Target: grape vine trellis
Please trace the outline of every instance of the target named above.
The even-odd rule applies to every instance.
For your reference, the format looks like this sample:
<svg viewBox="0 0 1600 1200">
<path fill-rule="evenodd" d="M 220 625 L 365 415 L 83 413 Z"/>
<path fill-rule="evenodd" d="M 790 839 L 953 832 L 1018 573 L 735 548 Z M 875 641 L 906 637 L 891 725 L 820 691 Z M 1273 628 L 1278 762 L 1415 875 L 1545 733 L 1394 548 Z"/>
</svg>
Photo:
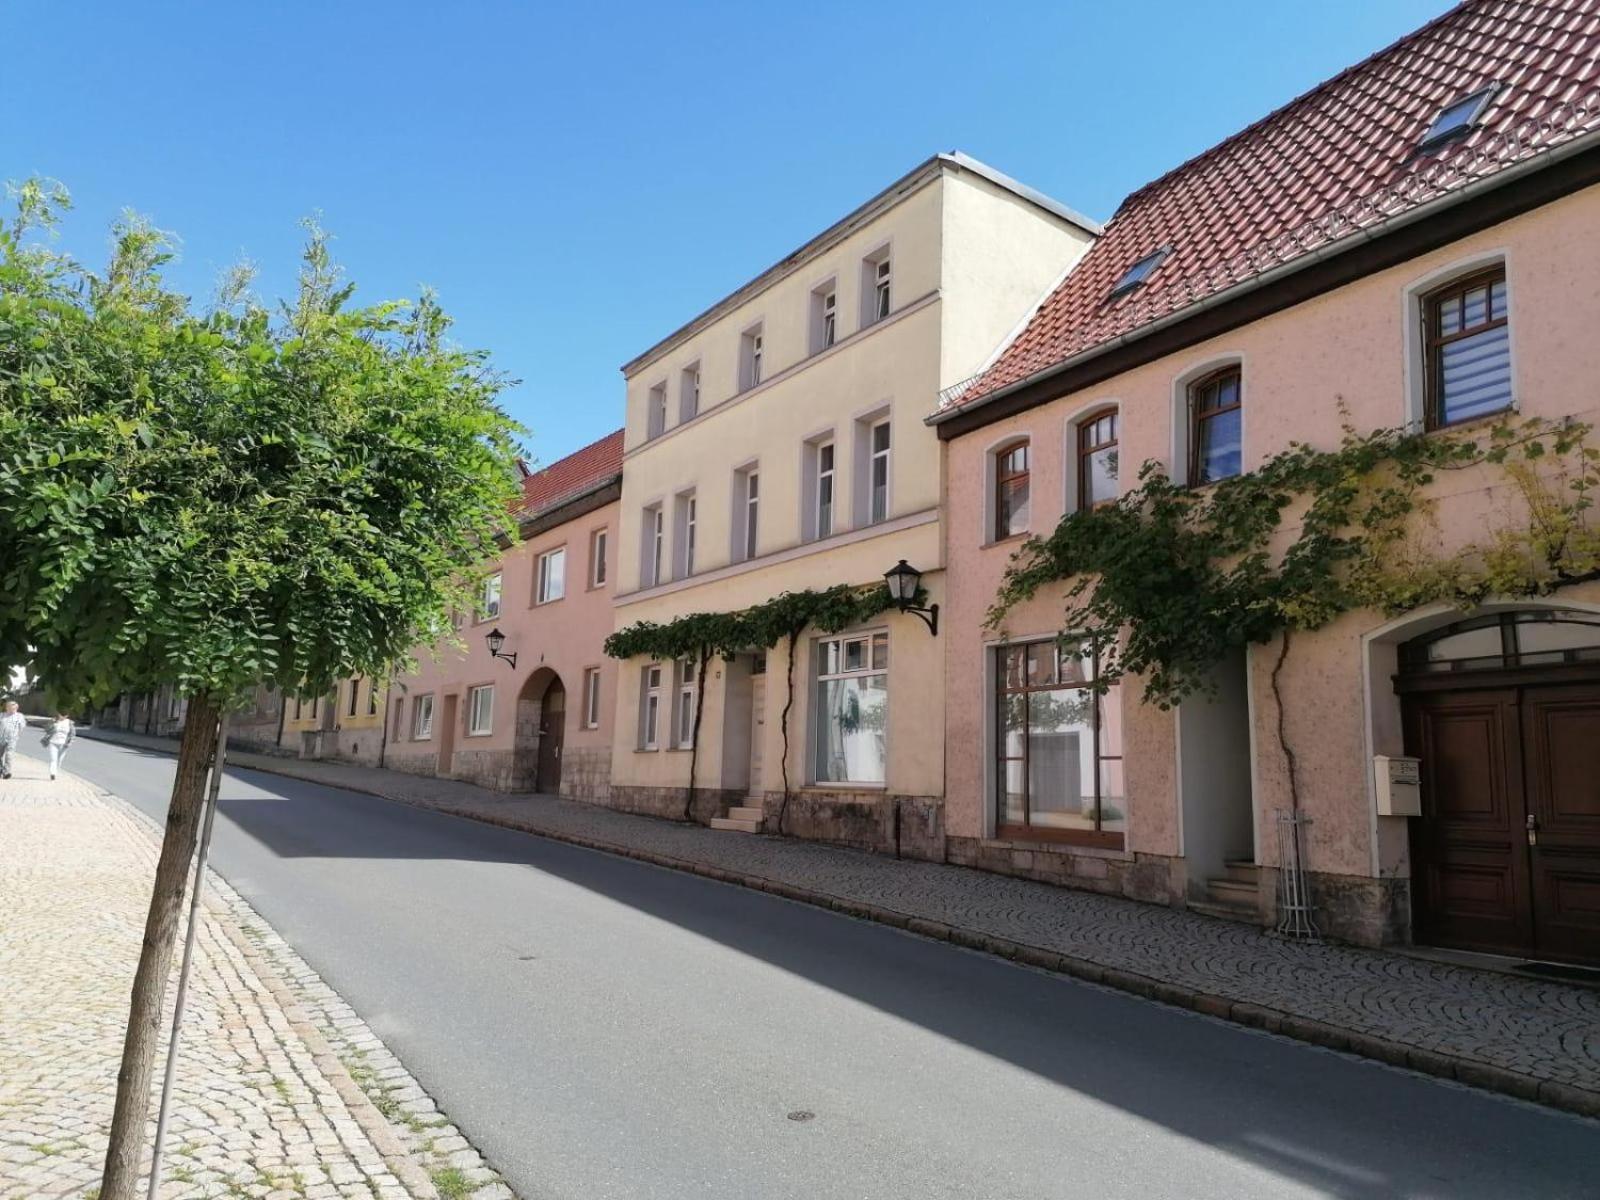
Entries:
<svg viewBox="0 0 1600 1200">
<path fill-rule="evenodd" d="M 807 626 L 835 634 L 870 620 L 894 606 L 885 584 L 867 586 L 841 585 L 826 589 L 785 592 L 751 608 L 725 613 L 691 613 L 664 623 L 641 621 L 613 633 L 603 645 L 607 655 L 618 660 L 646 656 L 663 661 L 690 660 L 696 664 L 696 699 L 690 743 L 691 755 L 684 819 L 692 817 L 697 785 L 698 748 L 707 666 L 718 655 L 730 660 L 738 653 L 764 650 L 787 644 L 786 696 L 781 718 L 783 802 L 777 822 L 780 834 L 791 790 L 788 775 L 789 721 L 794 699 L 794 661 L 799 640 Z"/>
<path fill-rule="evenodd" d="M 1294 752 L 1285 735 L 1279 680 L 1293 633 L 1318 629 L 1345 612 L 1369 608 L 1392 616 L 1440 601 L 1465 609 L 1491 598 L 1540 596 L 1600 573 L 1600 538 L 1588 517 L 1600 476 L 1600 452 L 1586 444 L 1587 423 L 1507 419 L 1488 427 L 1434 433 L 1389 429 L 1360 435 L 1348 427 L 1339 448 L 1325 451 L 1296 442 L 1251 472 L 1199 490 L 1176 485 L 1153 461 L 1142 466 L 1137 485 L 1112 504 L 1069 514 L 1047 535 L 1025 541 L 1008 567 L 985 624 L 1002 631 L 1008 614 L 1048 585 L 1067 582 L 1062 629 L 1096 637 L 1102 649 L 1101 688 L 1130 673 L 1142 678 L 1145 700 L 1167 709 L 1209 686 L 1210 671 L 1232 651 L 1282 637 L 1270 678 L 1293 811 L 1300 809 Z M 1430 517 L 1434 499 L 1423 491 L 1443 472 L 1490 470 L 1520 498 L 1526 515 L 1451 553 L 1437 553 L 1412 517 Z"/>
</svg>

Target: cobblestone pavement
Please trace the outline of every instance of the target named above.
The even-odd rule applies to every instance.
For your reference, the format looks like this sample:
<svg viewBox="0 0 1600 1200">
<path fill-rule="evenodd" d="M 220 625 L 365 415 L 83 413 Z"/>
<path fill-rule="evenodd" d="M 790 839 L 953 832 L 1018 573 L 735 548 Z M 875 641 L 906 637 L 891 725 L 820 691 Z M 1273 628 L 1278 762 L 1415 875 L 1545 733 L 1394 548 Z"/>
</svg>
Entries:
<svg viewBox="0 0 1600 1200">
<path fill-rule="evenodd" d="M 356 1015 L 213 872 L 197 943 L 161 1190 L 164 1200 L 243 1196 L 271 1200 L 424 1200 L 442 1195 L 504 1200 L 512 1195 Z M 0 788 L 0 1200 L 94 1197 L 104 1157 L 131 984 L 154 870 L 157 831 L 141 814 L 68 773 L 51 783 L 39 761 L 19 755 L 15 777 Z M 168 987 L 167 1028 L 175 990 Z"/>
<path fill-rule="evenodd" d="M 732 834 L 546 796 L 506 795 L 463 783 L 352 765 L 235 752 L 232 766 L 260 769 L 566 840 L 757 887 L 1124 988 L 1222 1017 L 1593 1115 L 1600 1115 L 1600 990 L 1512 976 L 1356 947 L 1288 942 L 1251 927 L 1197 914 L 946 865 L 914 862 L 772 836 Z M 170 749 L 172 742 L 109 731 L 107 739 Z"/>
</svg>

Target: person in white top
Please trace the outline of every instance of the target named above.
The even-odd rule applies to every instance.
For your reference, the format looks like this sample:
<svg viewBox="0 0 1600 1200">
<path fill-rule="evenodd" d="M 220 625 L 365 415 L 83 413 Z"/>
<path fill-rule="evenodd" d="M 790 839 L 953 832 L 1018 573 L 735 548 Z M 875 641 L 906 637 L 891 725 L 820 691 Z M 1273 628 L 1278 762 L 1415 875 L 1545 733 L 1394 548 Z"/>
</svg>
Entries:
<svg viewBox="0 0 1600 1200">
<path fill-rule="evenodd" d="M 75 735 L 75 725 L 67 714 L 58 712 L 57 716 L 48 726 L 42 744 L 48 747 L 50 779 L 55 779 L 66 749 L 71 743 Z"/>
<path fill-rule="evenodd" d="M 10 701 L 5 704 L 3 713 L 0 713 L 0 779 L 10 778 L 12 774 L 14 751 L 26 727 L 26 718 L 20 713 L 18 704 L 14 701 Z"/>
</svg>

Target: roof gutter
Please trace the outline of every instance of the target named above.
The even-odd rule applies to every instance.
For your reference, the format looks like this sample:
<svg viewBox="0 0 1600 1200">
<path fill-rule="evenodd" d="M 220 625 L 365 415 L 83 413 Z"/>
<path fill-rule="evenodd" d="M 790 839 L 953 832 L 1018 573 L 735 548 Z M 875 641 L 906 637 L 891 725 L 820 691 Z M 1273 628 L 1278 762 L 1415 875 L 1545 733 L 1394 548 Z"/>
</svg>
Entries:
<svg viewBox="0 0 1600 1200">
<path fill-rule="evenodd" d="M 925 417 L 925 423 L 934 427 L 960 416 L 969 415 L 1022 390 L 1064 374 L 1077 367 L 1246 295 L 1367 243 L 1373 242 L 1443 211 L 1600 145 L 1600 130 L 1596 130 L 1398 214 L 1373 227 L 1363 229 L 1279 265 L 1163 317 L 1126 332 L 989 393 L 968 405 L 956 404 Z"/>
</svg>

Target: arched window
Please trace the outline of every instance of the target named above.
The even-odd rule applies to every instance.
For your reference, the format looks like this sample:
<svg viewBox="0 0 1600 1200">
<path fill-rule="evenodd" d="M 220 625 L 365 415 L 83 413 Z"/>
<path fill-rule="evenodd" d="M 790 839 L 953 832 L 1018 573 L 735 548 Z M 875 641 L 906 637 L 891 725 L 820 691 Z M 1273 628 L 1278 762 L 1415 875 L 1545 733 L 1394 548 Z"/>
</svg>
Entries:
<svg viewBox="0 0 1600 1200">
<path fill-rule="evenodd" d="M 1500 412 L 1512 407 L 1509 318 L 1506 277 L 1503 263 L 1456 280 L 1423 297 L 1426 427 L 1440 428 Z"/>
<path fill-rule="evenodd" d="M 1573 610 L 1532 609 L 1473 617 L 1444 626 L 1405 643 L 1400 650 L 1401 672 L 1406 675 L 1433 675 L 1480 670 L 1498 670 L 1600 663 L 1600 615 Z"/>
<path fill-rule="evenodd" d="M 1076 423 L 1076 508 L 1082 511 L 1115 501 L 1119 494 L 1118 471 L 1118 411 L 1113 407 L 1093 412 Z"/>
<path fill-rule="evenodd" d="M 1211 373 L 1190 384 L 1188 390 L 1189 424 L 1189 456 L 1187 481 L 1190 486 L 1198 486 L 1239 475 L 1242 471 L 1242 400 L 1241 371 L 1236 363 Z"/>
<path fill-rule="evenodd" d="M 1003 447 L 995 453 L 994 536 L 997 541 L 1028 531 L 1029 526 L 1030 489 L 1029 442 L 1022 440 Z"/>
</svg>

